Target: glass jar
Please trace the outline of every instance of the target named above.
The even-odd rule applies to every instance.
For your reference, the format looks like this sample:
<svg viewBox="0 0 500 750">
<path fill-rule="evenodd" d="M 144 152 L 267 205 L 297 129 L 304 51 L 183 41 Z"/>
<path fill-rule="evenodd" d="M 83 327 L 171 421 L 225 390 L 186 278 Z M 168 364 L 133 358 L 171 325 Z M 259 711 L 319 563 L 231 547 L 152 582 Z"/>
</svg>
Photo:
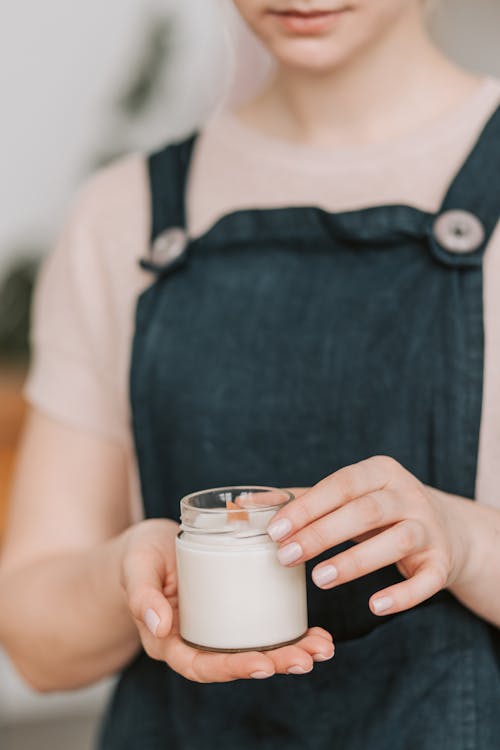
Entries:
<svg viewBox="0 0 500 750">
<path fill-rule="evenodd" d="M 181 529 L 176 542 L 180 629 L 181 637 L 189 644 L 201 649 L 228 652 L 271 649 L 299 640 L 308 629 L 305 566 L 283 567 L 276 558 L 277 546 L 267 534 L 266 530 L 272 518 L 282 506 L 294 498 L 292 493 L 274 488 L 241 486 L 221 488 L 194 493 L 181 500 Z"/>
</svg>

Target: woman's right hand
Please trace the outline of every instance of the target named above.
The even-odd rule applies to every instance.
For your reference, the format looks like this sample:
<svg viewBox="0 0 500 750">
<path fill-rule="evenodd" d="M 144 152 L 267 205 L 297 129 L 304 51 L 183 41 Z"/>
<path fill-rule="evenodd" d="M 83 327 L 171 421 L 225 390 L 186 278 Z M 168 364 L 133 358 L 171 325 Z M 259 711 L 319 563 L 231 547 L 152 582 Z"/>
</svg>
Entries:
<svg viewBox="0 0 500 750">
<path fill-rule="evenodd" d="M 221 653 L 207 652 L 190 647 L 180 638 L 175 557 L 175 541 L 179 526 L 171 520 L 147 520 L 129 529 L 124 536 L 121 563 L 121 580 L 129 608 L 138 629 L 144 650 L 153 659 L 166 662 L 172 669 L 189 680 L 202 683 L 218 683 L 250 678 L 263 679 L 278 674 L 304 674 L 312 670 L 314 661 L 325 661 L 333 657 L 334 651 L 331 635 L 321 628 L 313 628 L 296 644 L 265 652 Z"/>
</svg>

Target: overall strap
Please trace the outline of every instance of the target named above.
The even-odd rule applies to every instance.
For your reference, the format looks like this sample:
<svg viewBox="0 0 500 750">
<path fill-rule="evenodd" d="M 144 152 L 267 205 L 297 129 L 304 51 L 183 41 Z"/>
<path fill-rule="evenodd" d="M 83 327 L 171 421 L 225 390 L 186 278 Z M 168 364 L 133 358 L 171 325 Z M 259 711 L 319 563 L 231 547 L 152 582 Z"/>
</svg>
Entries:
<svg viewBox="0 0 500 750">
<path fill-rule="evenodd" d="M 182 141 L 173 143 L 149 156 L 148 162 L 151 202 L 151 235 L 148 255 L 140 260 L 141 268 L 160 276 L 169 269 L 173 269 L 183 261 L 189 241 L 186 225 L 186 193 L 190 162 L 198 133 L 194 134 Z"/>
<path fill-rule="evenodd" d="M 170 227 L 185 227 L 186 222 L 185 195 L 191 157 L 197 133 L 182 141 L 170 144 L 163 149 L 150 155 L 148 162 L 151 195 L 152 217 L 151 240 L 153 241 L 166 229 Z"/>
<path fill-rule="evenodd" d="M 486 124 L 469 156 L 453 181 L 446 195 L 433 228 L 433 237 L 435 248 L 445 262 L 455 265 L 473 266 L 481 264 L 484 252 L 500 218 L 500 106 Z"/>
</svg>

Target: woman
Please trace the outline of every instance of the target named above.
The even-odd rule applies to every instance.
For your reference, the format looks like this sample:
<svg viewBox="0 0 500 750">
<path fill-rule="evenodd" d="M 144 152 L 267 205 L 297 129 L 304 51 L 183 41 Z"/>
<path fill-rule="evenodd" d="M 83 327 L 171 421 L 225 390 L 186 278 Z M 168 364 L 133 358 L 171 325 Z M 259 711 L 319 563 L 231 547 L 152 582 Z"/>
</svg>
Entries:
<svg viewBox="0 0 500 750">
<path fill-rule="evenodd" d="M 257 95 L 231 112 L 217 113 L 199 134 L 144 160 L 134 155 L 99 174 L 85 189 L 39 285 L 34 332 L 34 363 L 27 390 L 33 408 L 25 433 L 0 577 L 0 636 L 18 669 L 39 691 L 72 688 L 124 669 L 103 729 L 101 748 L 304 748 L 381 749 L 494 748 L 498 736 L 500 685 L 494 647 L 500 622 L 500 507 L 495 480 L 499 457 L 500 287 L 499 183 L 500 83 L 478 78 L 452 64 L 430 43 L 421 0 L 291 1 L 237 0 L 233 3 L 276 61 L 275 73 Z M 300 643 L 273 652 L 230 655 L 196 652 L 178 637 L 173 547 L 179 498 L 191 490 L 242 482 L 308 488 L 276 517 L 269 529 L 285 566 L 311 560 L 310 613 L 314 626 Z M 133 454 L 137 459 L 145 521 L 127 499 L 138 498 Z"/>
</svg>

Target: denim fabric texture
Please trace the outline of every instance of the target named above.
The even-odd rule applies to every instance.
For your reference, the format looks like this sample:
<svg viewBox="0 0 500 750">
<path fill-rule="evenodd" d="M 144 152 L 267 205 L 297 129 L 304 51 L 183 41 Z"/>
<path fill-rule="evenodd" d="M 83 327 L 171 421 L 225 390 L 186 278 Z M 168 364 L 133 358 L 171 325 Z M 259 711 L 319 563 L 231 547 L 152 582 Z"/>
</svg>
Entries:
<svg viewBox="0 0 500 750">
<path fill-rule="evenodd" d="M 309 486 L 341 467 L 376 454 L 390 454 L 426 484 L 467 497 L 474 497 L 482 397 L 483 353 L 482 258 L 500 214 L 500 115 L 497 111 L 452 184 L 438 215 L 456 209 L 472 212 L 484 224 L 485 242 L 471 254 L 453 254 L 439 243 L 432 229 L 437 217 L 408 206 L 384 206 L 332 215 L 314 206 L 243 210 L 225 215 L 201 237 L 188 242 L 180 260 L 157 268 L 151 284 L 138 301 L 130 380 L 134 435 L 146 517 L 179 519 L 179 498 L 198 489 L 233 484 Z M 366 605 L 371 593 L 402 578 L 394 565 L 360 580 L 323 593 L 309 581 L 310 624 L 330 629 L 338 645 L 333 661 L 316 665 L 311 675 L 216 685 L 193 685 L 142 653 L 123 673 L 104 725 L 100 742 L 102 750 L 299 750 L 493 750 L 500 745 L 500 675 L 495 651 L 498 635 L 445 591 L 414 610 L 389 618 L 374 618 Z M 168 227 L 185 227 L 184 195 L 195 135 L 150 157 L 153 222 L 152 241 Z"/>
</svg>

